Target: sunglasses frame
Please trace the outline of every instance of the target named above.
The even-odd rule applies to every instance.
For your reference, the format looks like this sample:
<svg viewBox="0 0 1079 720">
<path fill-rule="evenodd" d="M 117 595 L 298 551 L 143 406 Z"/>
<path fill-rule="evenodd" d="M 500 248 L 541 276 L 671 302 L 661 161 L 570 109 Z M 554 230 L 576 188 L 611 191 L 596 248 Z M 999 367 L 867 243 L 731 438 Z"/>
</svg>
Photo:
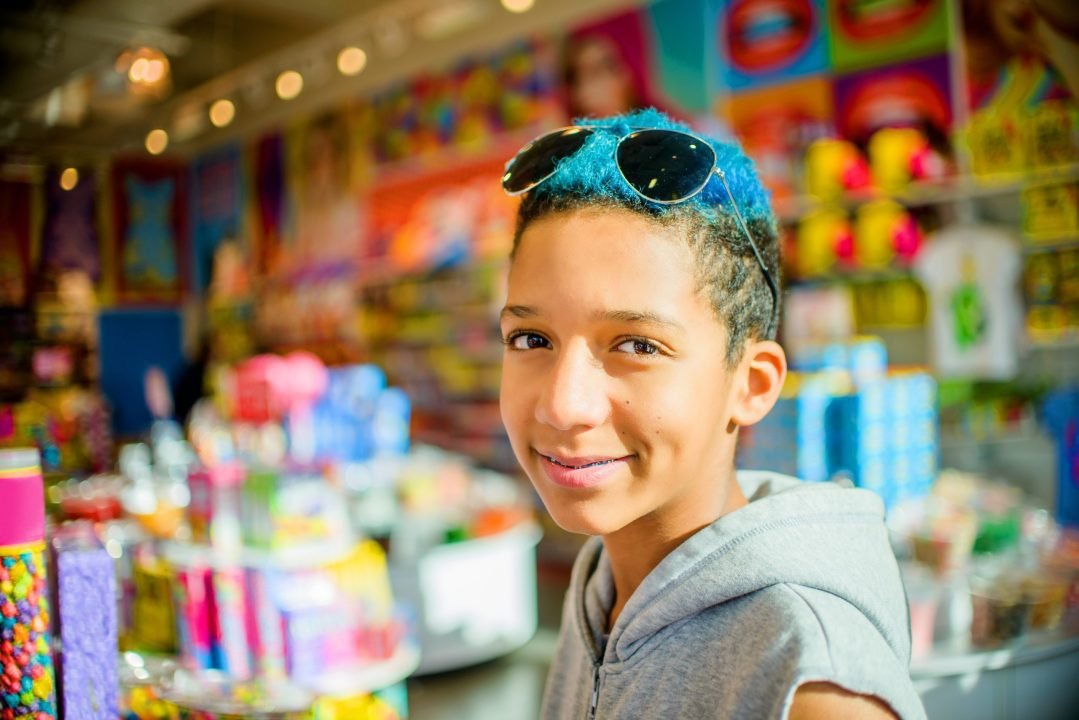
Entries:
<svg viewBox="0 0 1079 720">
<path fill-rule="evenodd" d="M 712 145 L 698 136 L 683 131 L 660 128 L 634 127 L 629 133 L 619 137 L 612 158 L 616 168 L 626 185 L 636 194 L 647 201 L 666 206 L 678 204 L 691 199 L 704 190 L 714 174 L 720 179 L 730 203 L 739 227 L 747 239 L 755 259 L 763 274 L 772 296 L 772 313 L 765 335 L 770 339 L 777 328 L 779 317 L 779 288 L 772 274 L 768 269 L 727 182 L 725 173 L 718 165 L 718 158 Z M 712 158 L 711 167 L 698 187 L 681 198 L 670 200 L 655 199 L 638 190 L 626 177 L 618 160 L 618 153 L 622 143 L 636 136 L 642 132 L 661 132 L 683 136 L 699 142 L 711 152 Z M 559 171 L 556 163 L 551 172 L 520 190 L 512 191 L 505 188 L 506 175 L 517 160 L 537 143 L 548 137 L 571 130 L 586 133 L 584 141 L 573 154 L 579 151 L 590 136 L 598 130 L 613 132 L 610 128 L 571 125 L 552 130 L 535 138 L 519 150 L 506 164 L 503 179 L 503 190 L 511 197 L 523 195 L 545 182 Z"/>
</svg>

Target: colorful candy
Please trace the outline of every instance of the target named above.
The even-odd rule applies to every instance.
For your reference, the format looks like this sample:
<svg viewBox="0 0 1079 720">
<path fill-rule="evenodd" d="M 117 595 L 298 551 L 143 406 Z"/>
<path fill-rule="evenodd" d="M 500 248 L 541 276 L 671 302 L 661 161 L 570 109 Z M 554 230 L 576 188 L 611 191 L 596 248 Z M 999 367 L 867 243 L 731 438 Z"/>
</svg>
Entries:
<svg viewBox="0 0 1079 720">
<path fill-rule="evenodd" d="M 39 543 L 35 546 L 0 546 L 1 562 L 10 579 L 0 583 L 0 660 L 0 720 L 26 718 L 36 720 L 53 720 L 57 717 L 54 702 L 53 669 L 47 633 L 49 614 L 43 545 Z"/>
</svg>

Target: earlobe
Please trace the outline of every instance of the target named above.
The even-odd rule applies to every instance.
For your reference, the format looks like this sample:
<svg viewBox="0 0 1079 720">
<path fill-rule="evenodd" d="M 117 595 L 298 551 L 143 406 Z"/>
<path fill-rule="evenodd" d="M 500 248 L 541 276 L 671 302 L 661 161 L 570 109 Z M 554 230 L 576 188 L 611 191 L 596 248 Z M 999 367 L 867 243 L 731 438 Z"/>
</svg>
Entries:
<svg viewBox="0 0 1079 720">
<path fill-rule="evenodd" d="M 740 426 L 750 426 L 762 420 L 776 403 L 786 379 L 787 367 L 785 353 L 780 345 L 773 341 L 752 341 L 747 344 L 745 353 L 738 369 L 738 378 L 732 410 L 731 421 Z"/>
</svg>

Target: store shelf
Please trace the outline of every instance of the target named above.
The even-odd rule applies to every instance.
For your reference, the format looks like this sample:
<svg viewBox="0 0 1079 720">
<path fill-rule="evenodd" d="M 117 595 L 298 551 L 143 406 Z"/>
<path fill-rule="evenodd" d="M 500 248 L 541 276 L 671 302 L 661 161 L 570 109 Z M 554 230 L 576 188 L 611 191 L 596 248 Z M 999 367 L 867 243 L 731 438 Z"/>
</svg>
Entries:
<svg viewBox="0 0 1079 720">
<path fill-rule="evenodd" d="M 190 543 L 168 542 L 163 545 L 163 555 L 171 564 L 185 567 L 200 566 L 215 568 L 256 567 L 271 567 L 282 570 L 310 568 L 314 565 L 327 566 L 346 559 L 356 549 L 356 541 L 350 540 L 344 541 L 312 543 L 306 543 L 274 550 L 265 549 L 243 548 L 232 551 L 215 547 Z M 317 558 L 317 563 L 313 563 L 312 558 Z"/>
<path fill-rule="evenodd" d="M 968 637 L 960 637 L 951 641 L 934 645 L 930 655 L 912 661 L 910 671 L 913 679 L 965 675 L 1047 660 L 1062 655 L 1079 652 L 1079 618 L 1072 617 L 1070 623 L 1053 631 L 1031 632 L 1000 648 L 982 650 L 972 647 Z"/>
<path fill-rule="evenodd" d="M 1051 334 L 1048 333 L 1028 336 L 1026 348 L 1033 351 L 1073 350 L 1079 347 L 1079 329 L 1070 329 Z"/>
<path fill-rule="evenodd" d="M 1055 237 L 1034 239 L 1028 237 L 1023 247 L 1023 252 L 1029 254 L 1052 252 L 1056 252 L 1073 249 L 1079 249 L 1079 237 L 1075 234 L 1068 234 Z"/>
<path fill-rule="evenodd" d="M 826 201 L 810 196 L 797 196 L 776 201 L 774 205 L 776 216 L 783 222 L 797 221 L 815 209 L 833 207 L 844 208 L 850 210 L 873 200 L 882 199 L 892 199 L 908 207 L 921 207 L 1016 194 L 1027 188 L 1079 180 L 1079 163 L 1060 167 L 1028 172 L 1014 177 L 996 179 L 973 176 L 958 176 L 935 181 L 923 181 L 912 183 L 904 192 L 888 193 L 875 189 L 845 193 L 834 200 Z"/>
<path fill-rule="evenodd" d="M 809 287 L 823 285 L 880 282 L 914 278 L 913 271 L 907 267 L 890 267 L 877 269 L 855 269 L 824 274 L 808 277 L 790 277 L 785 284 L 789 287 Z"/>
<path fill-rule="evenodd" d="M 405 679 L 419 667 L 421 654 L 419 648 L 411 642 L 401 642 L 391 657 L 384 661 L 375 663 L 344 666 L 325 673 L 316 678 L 299 684 L 306 689 L 317 694 L 335 697 L 351 697 L 386 688 Z"/>
</svg>

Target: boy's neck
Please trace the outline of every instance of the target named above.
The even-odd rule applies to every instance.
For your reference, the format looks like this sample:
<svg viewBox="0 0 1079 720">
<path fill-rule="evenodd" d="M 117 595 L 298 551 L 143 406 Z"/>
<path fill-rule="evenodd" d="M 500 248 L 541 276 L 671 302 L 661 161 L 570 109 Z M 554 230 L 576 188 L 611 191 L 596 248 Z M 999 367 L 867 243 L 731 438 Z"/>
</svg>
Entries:
<svg viewBox="0 0 1079 720">
<path fill-rule="evenodd" d="M 669 554 L 690 537 L 719 518 L 749 503 L 736 481 L 733 469 L 727 480 L 705 490 L 699 497 L 685 498 L 674 508 L 666 508 L 646 516 L 603 538 L 604 545 L 610 561 L 615 588 L 615 600 L 608 617 L 607 632 L 611 630 L 629 599 L 652 570 Z"/>
</svg>

